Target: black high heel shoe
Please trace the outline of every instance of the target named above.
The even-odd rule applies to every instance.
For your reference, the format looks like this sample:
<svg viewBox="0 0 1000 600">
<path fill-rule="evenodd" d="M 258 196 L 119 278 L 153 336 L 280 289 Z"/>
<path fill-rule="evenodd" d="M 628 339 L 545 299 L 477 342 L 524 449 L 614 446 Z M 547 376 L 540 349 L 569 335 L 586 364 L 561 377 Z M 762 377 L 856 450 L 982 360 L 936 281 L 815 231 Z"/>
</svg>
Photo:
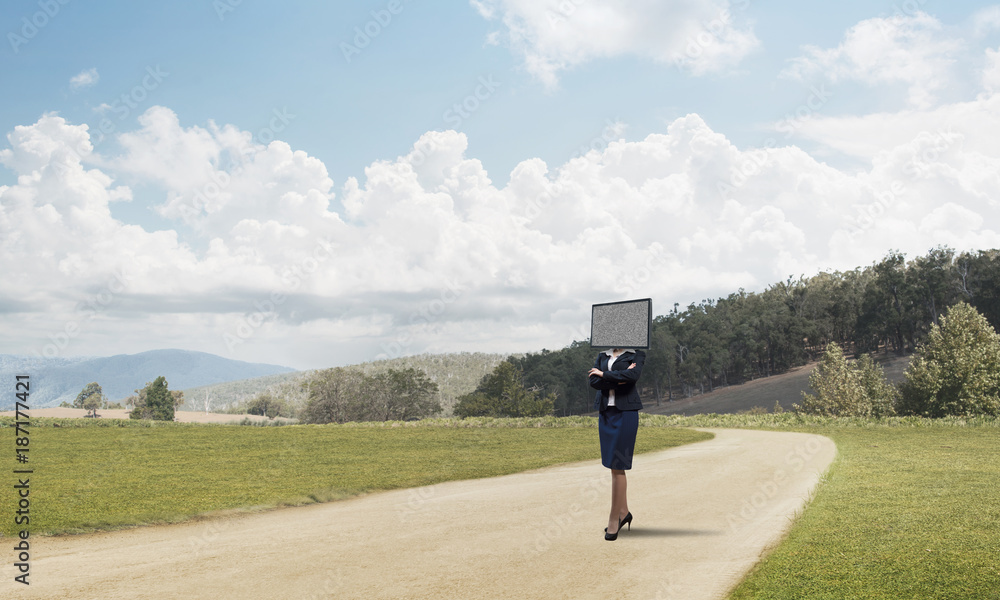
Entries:
<svg viewBox="0 0 1000 600">
<path fill-rule="evenodd" d="M 605 539 L 608 541 L 613 541 L 617 539 L 618 533 L 620 533 L 621 527 L 627 524 L 630 531 L 630 524 L 633 518 L 633 517 L 629 511 L 623 519 L 619 520 L 618 526 L 618 530 L 615 534 L 610 534 L 607 532 L 607 528 L 605 528 Z"/>
</svg>

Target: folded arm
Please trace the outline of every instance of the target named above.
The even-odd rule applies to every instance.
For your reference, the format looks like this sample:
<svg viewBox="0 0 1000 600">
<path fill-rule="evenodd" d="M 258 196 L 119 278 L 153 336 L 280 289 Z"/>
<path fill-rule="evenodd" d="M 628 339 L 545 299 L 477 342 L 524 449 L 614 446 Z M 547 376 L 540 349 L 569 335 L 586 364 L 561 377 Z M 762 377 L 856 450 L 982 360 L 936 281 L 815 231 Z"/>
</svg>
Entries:
<svg viewBox="0 0 1000 600">
<path fill-rule="evenodd" d="M 635 383 L 640 377 L 645 358 L 645 353 L 637 350 L 634 360 L 627 368 L 618 370 L 604 371 L 603 378 L 616 384 L 620 384 Z"/>
<path fill-rule="evenodd" d="M 600 369 L 600 356 L 598 356 L 592 369 L 588 373 L 589 386 L 598 390 L 609 390 L 615 387 L 614 383 L 603 378 L 603 373 Z"/>
<path fill-rule="evenodd" d="M 602 371 L 598 368 L 600 357 L 593 368 L 588 372 L 590 386 L 599 390 L 613 389 L 619 385 L 623 385 L 636 382 L 641 374 L 642 367 L 645 359 L 645 353 L 641 351 L 637 351 L 633 362 L 628 367 L 618 370 Z"/>
</svg>

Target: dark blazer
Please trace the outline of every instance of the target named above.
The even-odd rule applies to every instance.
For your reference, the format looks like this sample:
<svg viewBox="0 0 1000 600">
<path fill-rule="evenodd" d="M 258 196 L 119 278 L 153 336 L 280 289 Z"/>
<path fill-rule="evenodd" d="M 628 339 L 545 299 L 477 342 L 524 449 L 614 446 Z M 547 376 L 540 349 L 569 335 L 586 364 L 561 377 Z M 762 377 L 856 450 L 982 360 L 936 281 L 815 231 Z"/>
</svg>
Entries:
<svg viewBox="0 0 1000 600">
<path fill-rule="evenodd" d="M 607 365 L 611 357 L 604 352 L 599 353 L 593 367 L 605 372 L 603 377 L 593 375 L 589 377 L 589 385 L 597 391 L 593 406 L 593 410 L 606 411 L 608 402 L 608 390 L 615 389 L 615 407 L 621 410 L 638 410 L 643 407 L 636 387 L 636 383 L 640 376 L 646 355 L 644 351 L 639 350 L 634 352 L 625 352 L 616 359 L 613 365 L 613 370 L 607 371 Z M 627 369 L 631 364 L 635 364 L 634 369 Z"/>
</svg>

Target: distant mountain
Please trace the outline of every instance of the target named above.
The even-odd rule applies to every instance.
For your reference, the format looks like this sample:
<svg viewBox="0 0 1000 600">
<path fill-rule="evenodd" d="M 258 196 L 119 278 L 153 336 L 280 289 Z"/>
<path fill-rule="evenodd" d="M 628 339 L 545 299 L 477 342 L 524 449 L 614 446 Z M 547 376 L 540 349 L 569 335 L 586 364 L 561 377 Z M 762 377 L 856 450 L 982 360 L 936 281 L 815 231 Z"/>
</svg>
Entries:
<svg viewBox="0 0 1000 600">
<path fill-rule="evenodd" d="M 62 401 L 72 402 L 87 383 L 95 381 L 100 384 L 105 395 L 113 402 L 120 401 L 159 376 L 165 376 L 171 391 L 218 383 L 293 372 L 290 368 L 274 365 L 237 361 L 206 353 L 182 350 L 154 350 L 132 355 L 119 355 L 108 357 L 58 358 L 49 359 L 15 355 L 0 355 L 0 381 L 13 382 L 15 375 L 30 374 L 31 387 L 30 406 L 40 408 L 58 406 Z M 8 410 L 14 407 L 13 387 L 11 383 L 8 390 L 0 388 L 0 410 Z"/>
</svg>

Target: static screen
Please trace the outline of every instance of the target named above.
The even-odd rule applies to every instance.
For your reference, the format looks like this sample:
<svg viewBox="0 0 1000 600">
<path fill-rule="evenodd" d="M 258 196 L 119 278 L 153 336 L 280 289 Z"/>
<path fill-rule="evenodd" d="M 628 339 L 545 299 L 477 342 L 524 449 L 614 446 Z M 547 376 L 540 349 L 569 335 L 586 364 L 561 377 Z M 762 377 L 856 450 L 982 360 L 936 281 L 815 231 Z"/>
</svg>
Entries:
<svg viewBox="0 0 1000 600">
<path fill-rule="evenodd" d="M 646 299 L 592 305 L 591 347 L 607 348 L 648 348 L 652 319 L 651 299 Z"/>
</svg>

